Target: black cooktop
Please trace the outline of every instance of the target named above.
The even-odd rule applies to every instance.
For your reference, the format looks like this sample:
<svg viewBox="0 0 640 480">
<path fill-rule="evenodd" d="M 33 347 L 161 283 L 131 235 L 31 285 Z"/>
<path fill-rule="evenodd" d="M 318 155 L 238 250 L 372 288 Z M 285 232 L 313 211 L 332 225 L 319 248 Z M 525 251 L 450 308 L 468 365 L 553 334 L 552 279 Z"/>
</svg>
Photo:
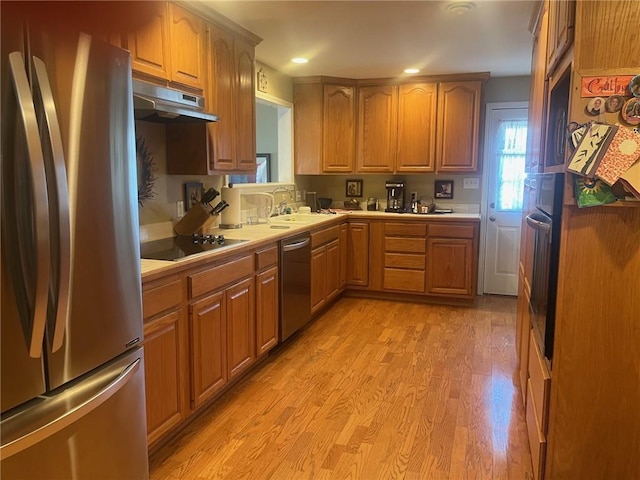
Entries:
<svg viewBox="0 0 640 480">
<path fill-rule="evenodd" d="M 194 254 L 215 250 L 219 250 L 232 245 L 244 242 L 247 240 L 231 239 L 227 239 L 222 235 L 198 235 L 194 234 L 193 236 L 179 236 L 143 243 L 140 245 L 141 258 L 145 259 L 168 260 L 172 261 L 181 259 Z"/>
</svg>

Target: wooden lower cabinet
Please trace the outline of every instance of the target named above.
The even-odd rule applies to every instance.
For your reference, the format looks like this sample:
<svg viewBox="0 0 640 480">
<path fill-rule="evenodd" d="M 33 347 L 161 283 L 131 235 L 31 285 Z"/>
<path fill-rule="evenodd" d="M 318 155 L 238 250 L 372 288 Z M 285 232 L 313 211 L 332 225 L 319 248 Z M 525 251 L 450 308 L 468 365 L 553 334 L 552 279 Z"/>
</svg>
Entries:
<svg viewBox="0 0 640 480">
<path fill-rule="evenodd" d="M 227 359 L 228 379 L 230 380 L 237 376 L 249 367 L 255 360 L 255 328 L 254 311 L 255 307 L 254 292 L 254 279 L 250 278 L 239 282 L 225 290 L 227 330 Z"/>
<path fill-rule="evenodd" d="M 326 299 L 326 270 L 327 260 L 326 247 L 322 246 L 312 250 L 311 255 L 311 312 L 314 313 L 324 306 Z"/>
<path fill-rule="evenodd" d="M 196 408 L 210 398 L 224 386 L 227 382 L 226 331 L 226 325 L 225 292 L 218 292 L 190 306 L 189 320 L 191 347 L 191 373 L 192 379 L 191 400 Z"/>
<path fill-rule="evenodd" d="M 398 223 L 386 222 L 384 230 L 384 256 L 383 289 L 405 293 L 414 293 L 421 294 L 425 293 L 425 259 L 427 226 L 423 223 Z"/>
<path fill-rule="evenodd" d="M 278 343 L 279 287 L 279 282 L 278 267 L 276 266 L 256 275 L 256 356 L 259 357 L 265 354 Z"/>
<path fill-rule="evenodd" d="M 469 296 L 473 295 L 473 255 L 474 247 L 472 239 L 454 238 L 440 238 L 428 237 L 427 242 L 427 293 L 437 294 Z"/>
<path fill-rule="evenodd" d="M 325 245 L 313 249 L 311 253 L 311 310 L 313 314 L 328 302 L 337 296 L 340 291 L 340 275 L 341 269 L 340 240 L 336 239 Z"/>
<path fill-rule="evenodd" d="M 161 437 L 182 421 L 189 413 L 187 390 L 189 379 L 185 358 L 186 342 L 184 324 L 181 311 L 179 308 L 146 323 L 144 328 L 145 376 L 146 403 L 148 444 L 152 445 Z"/>
<path fill-rule="evenodd" d="M 194 303 L 190 308 L 192 402 L 194 407 L 198 407 L 225 386 L 227 382 L 241 373 L 255 361 L 254 280 L 252 276 Z"/>
<path fill-rule="evenodd" d="M 347 284 L 357 286 L 367 286 L 369 283 L 369 224 L 364 222 L 350 222 L 348 225 L 347 246 L 348 250 L 347 259 Z"/>
<path fill-rule="evenodd" d="M 347 268 L 348 246 L 348 226 L 345 222 L 344 224 L 340 225 L 340 239 L 339 254 L 340 258 L 339 263 L 339 287 L 341 291 L 345 288 L 347 280 Z"/>
<path fill-rule="evenodd" d="M 181 278 L 172 277 L 144 286 L 143 297 L 145 368 L 145 380 L 148 444 L 151 446 L 185 419 L 189 414 L 188 386 L 189 382 L 188 359 L 188 328 L 183 304 L 184 300 L 184 282 Z"/>
</svg>

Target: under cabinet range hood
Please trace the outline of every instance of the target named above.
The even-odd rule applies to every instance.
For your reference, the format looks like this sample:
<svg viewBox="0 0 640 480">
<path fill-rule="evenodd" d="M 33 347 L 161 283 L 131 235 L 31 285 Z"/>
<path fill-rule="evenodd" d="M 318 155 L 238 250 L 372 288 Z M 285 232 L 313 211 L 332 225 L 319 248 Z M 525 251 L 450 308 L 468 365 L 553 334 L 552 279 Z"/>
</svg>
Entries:
<svg viewBox="0 0 640 480">
<path fill-rule="evenodd" d="M 218 116 L 204 110 L 204 97 L 156 85 L 133 78 L 133 89 L 135 119 L 160 123 L 179 123 L 212 122 L 218 121 Z"/>
</svg>

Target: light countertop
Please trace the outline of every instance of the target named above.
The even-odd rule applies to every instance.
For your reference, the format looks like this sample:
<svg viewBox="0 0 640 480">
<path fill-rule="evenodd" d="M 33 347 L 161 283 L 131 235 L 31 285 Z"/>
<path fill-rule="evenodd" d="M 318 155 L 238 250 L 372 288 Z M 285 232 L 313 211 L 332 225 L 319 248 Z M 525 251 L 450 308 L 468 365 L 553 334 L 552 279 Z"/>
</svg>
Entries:
<svg viewBox="0 0 640 480">
<path fill-rule="evenodd" d="M 414 221 L 423 221 L 443 223 L 467 221 L 480 222 L 480 214 L 472 213 L 422 214 L 391 213 L 375 211 L 342 211 L 335 214 L 296 214 L 270 218 L 269 224 L 245 225 L 238 229 L 215 229 L 210 232 L 216 235 L 221 234 L 230 239 L 236 239 L 247 240 L 245 242 L 228 246 L 223 249 L 195 254 L 176 261 L 141 259 L 141 271 L 143 280 L 155 278 L 160 274 L 164 274 L 195 266 L 205 259 L 208 261 L 244 251 L 253 249 L 266 244 L 271 244 L 279 240 L 307 231 L 340 223 L 346 218 L 379 219 Z"/>
</svg>

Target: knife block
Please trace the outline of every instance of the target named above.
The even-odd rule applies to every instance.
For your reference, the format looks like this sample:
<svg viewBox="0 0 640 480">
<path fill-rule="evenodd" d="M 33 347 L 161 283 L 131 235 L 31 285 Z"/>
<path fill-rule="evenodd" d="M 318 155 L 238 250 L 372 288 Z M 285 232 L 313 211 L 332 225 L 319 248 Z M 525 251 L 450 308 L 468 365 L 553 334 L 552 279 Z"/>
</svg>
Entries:
<svg viewBox="0 0 640 480">
<path fill-rule="evenodd" d="M 185 215 L 178 221 L 174 227 L 175 234 L 184 235 L 203 234 L 205 230 L 207 230 L 216 219 L 217 215 L 208 213 L 210 212 L 200 203 L 193 204 Z"/>
</svg>

